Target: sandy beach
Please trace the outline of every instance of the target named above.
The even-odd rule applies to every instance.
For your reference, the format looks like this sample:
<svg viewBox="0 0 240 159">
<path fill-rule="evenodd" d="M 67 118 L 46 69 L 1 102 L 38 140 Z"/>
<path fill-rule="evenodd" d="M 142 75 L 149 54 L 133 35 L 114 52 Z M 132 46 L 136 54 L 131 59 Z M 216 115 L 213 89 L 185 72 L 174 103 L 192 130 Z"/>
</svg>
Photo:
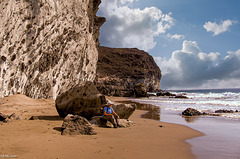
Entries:
<svg viewBox="0 0 240 159">
<path fill-rule="evenodd" d="M 32 99 L 20 94 L 0 99 L 0 112 L 8 115 L 15 113 L 22 117 L 23 119 L 0 124 L 0 158 L 15 157 L 22 159 L 70 159 L 101 159 L 105 158 L 118 159 L 147 159 L 145 158 L 153 159 L 157 158 L 170 159 L 190 159 L 195 158 L 191 151 L 191 147 L 185 140 L 195 137 L 203 135 L 203 134 L 185 126 L 160 122 L 155 120 L 141 118 L 140 116 L 146 112 L 137 109 L 129 119 L 137 124 L 136 125 L 128 128 L 119 128 L 115 129 L 111 128 L 106 128 L 94 127 L 97 133 L 97 135 L 62 136 L 60 130 L 62 123 L 62 119 L 58 117 L 55 107 L 55 101 L 47 99 Z M 108 97 L 112 102 L 116 101 L 127 100 L 127 98 Z M 32 116 L 37 116 L 38 120 L 27 120 Z"/>
</svg>

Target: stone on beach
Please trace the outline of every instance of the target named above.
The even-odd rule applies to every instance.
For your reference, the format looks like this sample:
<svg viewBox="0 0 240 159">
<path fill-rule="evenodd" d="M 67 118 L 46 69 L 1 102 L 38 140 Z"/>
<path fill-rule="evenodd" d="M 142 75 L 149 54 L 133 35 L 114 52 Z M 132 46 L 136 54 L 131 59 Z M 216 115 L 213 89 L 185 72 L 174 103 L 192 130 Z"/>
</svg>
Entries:
<svg viewBox="0 0 240 159">
<path fill-rule="evenodd" d="M 195 109 L 191 108 L 188 108 L 182 112 L 182 115 L 189 116 L 195 116 L 202 115 L 202 113 Z"/>
<path fill-rule="evenodd" d="M 233 110 L 219 109 L 220 110 L 216 110 L 215 113 L 234 113 L 234 111 Z"/>
<path fill-rule="evenodd" d="M 62 126 L 62 135 L 95 135 L 97 134 L 94 130 L 91 124 L 86 118 L 76 115 L 69 114 L 64 118 Z"/>
</svg>

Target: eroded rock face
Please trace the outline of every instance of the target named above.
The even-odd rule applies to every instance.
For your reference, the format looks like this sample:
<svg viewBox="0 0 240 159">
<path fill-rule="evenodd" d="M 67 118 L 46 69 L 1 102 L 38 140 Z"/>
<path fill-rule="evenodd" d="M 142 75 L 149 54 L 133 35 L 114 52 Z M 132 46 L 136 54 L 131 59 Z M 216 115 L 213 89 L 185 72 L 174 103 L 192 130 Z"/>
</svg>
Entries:
<svg viewBox="0 0 240 159">
<path fill-rule="evenodd" d="M 154 91 L 159 89 L 161 76 L 161 72 L 159 68 L 156 64 L 153 58 L 147 53 L 143 51 L 139 50 L 135 48 L 131 49 L 127 48 L 118 48 L 98 47 L 99 55 L 97 66 L 97 76 L 95 82 L 100 93 L 107 95 L 120 96 L 131 96 L 133 93 L 133 88 L 135 84 L 139 83 L 143 83 L 147 87 L 147 91 Z"/>
<path fill-rule="evenodd" d="M 51 98 L 56 99 L 57 95 L 73 87 L 83 81 L 94 81 L 96 72 L 96 65 L 98 58 L 98 52 L 96 46 L 98 42 L 99 29 L 105 20 L 104 18 L 96 17 L 96 13 L 101 0 L 59 0 L 55 1 L 49 0 L 2 0 L 0 3 L 0 16 L 1 20 L 0 27 L 0 97 L 7 95 L 11 95 L 20 92 L 34 98 Z"/>
<path fill-rule="evenodd" d="M 134 90 L 136 97 L 146 97 L 147 95 L 147 87 L 142 83 L 138 83 L 134 85 Z"/>
</svg>

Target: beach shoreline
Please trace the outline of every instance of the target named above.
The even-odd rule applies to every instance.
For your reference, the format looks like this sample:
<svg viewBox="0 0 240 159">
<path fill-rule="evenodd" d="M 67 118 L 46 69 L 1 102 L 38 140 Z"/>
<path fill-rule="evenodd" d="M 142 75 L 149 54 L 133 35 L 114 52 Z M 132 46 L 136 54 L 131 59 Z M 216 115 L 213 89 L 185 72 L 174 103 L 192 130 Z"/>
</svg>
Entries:
<svg viewBox="0 0 240 159">
<path fill-rule="evenodd" d="M 0 146 L 2 151 L 0 155 L 4 156 L 15 156 L 18 158 L 29 158 L 44 159 L 48 158 L 61 159 L 70 158 L 77 159 L 81 158 L 88 159 L 104 158 L 125 159 L 154 158 L 162 158 L 191 159 L 196 157 L 191 150 L 191 146 L 186 140 L 204 135 L 202 133 L 186 126 L 161 122 L 154 120 L 139 117 L 147 111 L 136 110 L 129 119 L 137 125 L 126 128 L 119 128 L 115 129 L 111 128 L 106 128 L 94 127 L 97 135 L 62 136 L 60 130 L 62 123 L 62 119 L 57 117 L 58 115 L 55 106 L 55 101 L 47 99 L 32 99 L 20 94 L 16 95 L 0 99 L 0 112 L 10 115 L 10 113 L 15 113 L 26 119 L 14 121 L 0 125 Z M 130 100 L 128 98 L 116 97 L 106 97 L 113 102 Z M 37 120 L 28 120 L 30 116 L 35 116 L 42 117 Z"/>
</svg>

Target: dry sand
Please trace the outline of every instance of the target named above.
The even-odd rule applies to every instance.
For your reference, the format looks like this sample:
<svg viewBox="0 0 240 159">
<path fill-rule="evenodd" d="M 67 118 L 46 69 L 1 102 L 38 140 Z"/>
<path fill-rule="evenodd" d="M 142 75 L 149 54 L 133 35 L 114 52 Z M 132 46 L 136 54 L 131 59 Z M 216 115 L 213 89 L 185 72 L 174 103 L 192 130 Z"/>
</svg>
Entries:
<svg viewBox="0 0 240 159">
<path fill-rule="evenodd" d="M 191 147 L 185 140 L 202 135 L 202 133 L 181 125 L 165 123 L 153 120 L 140 118 L 141 114 L 145 113 L 144 111 L 136 110 L 130 118 L 137 125 L 129 128 L 104 128 L 94 127 L 94 128 L 98 134 L 91 136 L 86 135 L 70 136 L 62 136 L 60 130 L 62 123 L 62 119 L 58 117 L 53 100 L 39 99 L 41 100 L 32 99 L 20 94 L 0 99 L 0 112 L 9 115 L 12 113 L 16 113 L 26 119 L 0 124 L 0 158 L 5 157 L 16 157 L 20 159 L 105 159 L 161 159 L 188 159 L 195 158 L 191 151 Z M 126 98 L 117 98 L 109 97 L 113 101 L 126 100 Z M 27 120 L 33 115 L 39 117 L 39 120 Z"/>
</svg>

